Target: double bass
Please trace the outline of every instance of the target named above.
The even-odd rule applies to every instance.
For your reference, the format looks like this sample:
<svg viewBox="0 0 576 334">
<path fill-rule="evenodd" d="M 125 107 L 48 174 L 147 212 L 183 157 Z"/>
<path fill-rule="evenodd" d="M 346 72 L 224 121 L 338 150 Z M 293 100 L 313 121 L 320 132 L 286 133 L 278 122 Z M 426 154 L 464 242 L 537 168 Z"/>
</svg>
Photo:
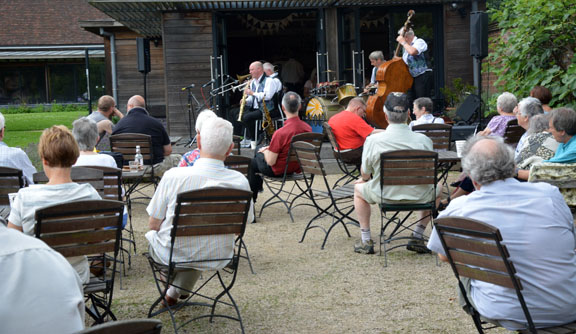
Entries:
<svg viewBox="0 0 576 334">
<path fill-rule="evenodd" d="M 368 98 L 367 104 L 366 117 L 370 123 L 384 129 L 388 126 L 383 109 L 384 104 L 387 97 L 391 92 L 406 92 L 412 87 L 413 79 L 409 72 L 408 67 L 399 53 L 400 49 L 400 44 L 398 44 L 396 49 L 394 58 L 382 64 L 378 67 L 376 75 L 377 87 L 376 92 Z M 414 10 L 409 10 L 407 15 L 408 17 L 404 24 L 403 35 L 411 28 L 411 17 L 415 14 Z"/>
</svg>

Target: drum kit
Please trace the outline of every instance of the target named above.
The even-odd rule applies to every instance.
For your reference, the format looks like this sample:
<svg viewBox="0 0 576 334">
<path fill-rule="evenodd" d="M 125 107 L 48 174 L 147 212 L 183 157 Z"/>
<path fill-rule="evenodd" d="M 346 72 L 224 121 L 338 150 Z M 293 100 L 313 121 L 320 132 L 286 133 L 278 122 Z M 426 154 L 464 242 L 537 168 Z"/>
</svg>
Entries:
<svg viewBox="0 0 576 334">
<path fill-rule="evenodd" d="M 332 81 L 319 83 L 316 88 L 311 90 L 311 95 L 306 104 L 306 118 L 314 120 L 319 120 L 326 121 L 336 114 L 345 109 L 349 101 L 353 98 L 358 96 L 356 89 L 353 84 L 348 83 L 341 85 L 339 84 L 344 80 L 336 80 Z M 325 72 L 331 73 L 335 71 L 329 70 Z M 364 99 L 368 99 L 366 95 Z"/>
</svg>

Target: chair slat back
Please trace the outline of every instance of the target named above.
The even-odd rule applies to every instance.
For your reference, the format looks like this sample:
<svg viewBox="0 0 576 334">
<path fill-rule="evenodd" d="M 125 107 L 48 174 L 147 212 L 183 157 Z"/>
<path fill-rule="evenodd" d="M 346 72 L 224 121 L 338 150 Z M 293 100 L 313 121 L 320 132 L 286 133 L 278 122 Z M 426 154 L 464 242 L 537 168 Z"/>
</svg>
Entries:
<svg viewBox="0 0 576 334">
<path fill-rule="evenodd" d="M 161 334 L 162 322 L 156 319 L 136 319 L 134 320 L 125 320 L 113 321 L 101 324 L 91 327 L 89 327 L 77 333 L 78 334 Z"/>
<path fill-rule="evenodd" d="M 516 272 L 512 263 L 509 259 L 509 254 L 506 248 L 502 243 L 502 237 L 499 230 L 492 226 L 476 220 L 459 217 L 445 217 L 434 221 L 436 229 L 439 235 L 447 256 L 456 275 L 479 280 L 513 289 L 517 286 L 522 291 L 521 281 L 515 276 Z"/>
<path fill-rule="evenodd" d="M 437 181 L 438 152 L 419 150 L 398 150 L 396 151 L 385 152 L 381 154 L 380 167 L 381 174 L 380 183 L 380 187 L 389 186 L 422 185 L 436 185 Z"/>
<path fill-rule="evenodd" d="M 5 167 L 0 167 L 0 205 L 10 205 L 9 200 L 8 193 L 16 193 L 20 188 L 24 187 L 23 176 L 22 170 L 13 168 Z"/>
<path fill-rule="evenodd" d="M 324 122 L 323 125 L 324 130 L 332 146 L 336 156 L 341 150 L 340 147 L 336 140 L 335 136 L 331 127 L 328 122 Z"/>
<path fill-rule="evenodd" d="M 434 150 L 450 150 L 451 136 L 452 126 L 448 124 L 441 124 L 431 123 L 429 124 L 423 124 L 414 126 L 412 129 L 415 132 L 419 132 L 424 134 L 432 140 Z"/>
<path fill-rule="evenodd" d="M 247 177 L 248 177 L 251 167 L 251 163 L 252 159 L 239 155 L 229 155 L 225 160 L 224 162 L 225 166 L 229 168 L 230 169 L 235 170 L 241 173 Z"/>
<path fill-rule="evenodd" d="M 298 141 L 293 143 L 292 144 L 292 149 L 295 153 L 297 157 L 301 167 L 303 173 L 311 174 L 316 175 L 325 175 L 324 168 L 319 156 L 319 147 L 311 143 L 303 141 Z"/>
<path fill-rule="evenodd" d="M 87 200 L 83 201 L 76 201 L 55 205 L 37 210 L 35 214 L 35 236 L 42 240 L 65 257 L 100 254 L 110 252 L 116 254 L 119 248 L 119 241 L 121 237 L 122 219 L 124 205 L 121 201 L 99 200 Z"/>
<path fill-rule="evenodd" d="M 101 197 L 105 196 L 104 176 L 104 172 L 101 170 L 91 168 L 83 167 L 73 167 L 71 170 L 71 178 L 73 182 L 80 183 L 86 183 L 91 184 L 94 189 L 98 192 Z M 48 178 L 43 171 L 33 174 L 33 178 L 34 182 L 40 184 L 44 184 L 48 182 Z"/>
<path fill-rule="evenodd" d="M 176 237 L 189 236 L 231 234 L 243 235 L 245 229 L 247 217 L 250 208 L 252 196 L 250 191 L 227 188 L 206 188 L 182 193 L 178 194 L 175 214 L 172 231 L 172 242 Z"/>
<path fill-rule="evenodd" d="M 102 198 L 104 199 L 117 200 L 122 201 L 122 170 L 118 168 L 111 167 L 105 166 L 82 166 L 82 168 L 87 168 L 99 170 L 103 171 L 103 194 Z M 72 170 L 73 170 L 81 167 L 73 167 Z"/>
<path fill-rule="evenodd" d="M 128 165 L 129 161 L 133 161 L 136 153 L 136 146 L 140 146 L 141 154 L 142 154 L 145 165 L 150 165 L 154 160 L 151 136 L 145 134 L 131 133 L 126 133 L 122 134 L 118 134 L 110 136 L 111 152 L 119 152 L 123 154 L 124 165 Z"/>
<path fill-rule="evenodd" d="M 324 136 L 323 134 L 319 133 L 307 132 L 309 133 L 301 133 L 293 136 L 291 142 L 291 146 L 289 150 L 289 153 L 286 166 L 286 170 L 288 167 L 288 163 L 298 161 L 298 160 L 294 151 L 292 148 L 292 144 L 299 141 L 307 142 L 313 144 L 314 146 L 321 147 Z"/>
<path fill-rule="evenodd" d="M 515 119 L 508 121 L 506 128 L 504 136 L 504 140 L 506 144 L 514 145 L 518 144 L 519 141 L 521 137 L 524 133 L 525 129 L 521 127 L 518 123 L 516 119 Z"/>
</svg>

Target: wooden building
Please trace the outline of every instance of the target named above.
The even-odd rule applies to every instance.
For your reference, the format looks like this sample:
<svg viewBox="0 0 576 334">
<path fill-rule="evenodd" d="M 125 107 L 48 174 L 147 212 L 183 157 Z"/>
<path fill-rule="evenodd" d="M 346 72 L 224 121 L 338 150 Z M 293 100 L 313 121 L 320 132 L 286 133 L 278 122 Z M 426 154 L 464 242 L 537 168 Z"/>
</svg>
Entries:
<svg viewBox="0 0 576 334">
<path fill-rule="evenodd" d="M 434 0 L 356 0 L 214 1 L 199 0 L 183 1 L 87 0 L 90 4 L 115 20 L 114 24 L 96 21 L 82 21 L 83 28 L 104 36 L 107 56 L 116 60 L 107 62 L 109 72 L 114 72 L 120 104 L 131 95 L 143 93 L 143 75 L 137 71 L 136 36 L 150 39 L 151 71 L 147 77 L 147 90 L 149 107 L 156 116 L 165 113 L 170 135 L 189 135 L 188 93 L 183 88 L 195 84 L 191 91 L 201 104 L 212 105 L 224 116 L 231 104 L 237 103 L 240 97 L 238 93 L 210 100 L 210 90 L 230 82 L 230 77 L 247 74 L 249 64 L 255 60 L 265 60 L 277 65 L 280 71 L 287 60 L 292 57 L 301 63 L 306 73 L 301 83 L 307 79 L 314 68 L 319 68 L 320 81 L 338 80 L 360 86 L 371 71 L 368 55 L 375 50 L 382 50 L 388 60 L 395 52 L 397 31 L 404 23 L 408 9 L 414 9 L 416 14 L 412 20 L 416 35 L 426 40 L 429 47 L 428 56 L 434 70 L 434 99 L 440 106 L 442 99 L 439 89 L 458 77 L 472 84 L 473 62 L 470 53 L 470 2 Z M 485 2 L 480 2 L 479 7 L 485 8 Z"/>
</svg>

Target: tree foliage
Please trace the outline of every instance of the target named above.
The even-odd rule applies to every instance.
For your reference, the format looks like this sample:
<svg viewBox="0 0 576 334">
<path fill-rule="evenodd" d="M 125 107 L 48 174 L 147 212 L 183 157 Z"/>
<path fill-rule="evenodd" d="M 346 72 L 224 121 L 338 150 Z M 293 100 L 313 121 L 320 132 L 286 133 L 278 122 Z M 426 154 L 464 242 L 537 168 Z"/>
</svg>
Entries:
<svg viewBox="0 0 576 334">
<path fill-rule="evenodd" d="M 491 20 L 497 22 L 500 29 L 500 35 L 492 40 L 494 50 L 490 56 L 490 60 L 498 66 L 493 67 L 497 78 L 496 85 L 519 96 L 528 96 L 530 89 L 536 85 L 544 86 L 551 90 L 553 97 L 551 104 L 554 107 L 576 105 L 576 8 L 572 0 L 501 0 L 497 9 L 490 9 Z"/>
</svg>

